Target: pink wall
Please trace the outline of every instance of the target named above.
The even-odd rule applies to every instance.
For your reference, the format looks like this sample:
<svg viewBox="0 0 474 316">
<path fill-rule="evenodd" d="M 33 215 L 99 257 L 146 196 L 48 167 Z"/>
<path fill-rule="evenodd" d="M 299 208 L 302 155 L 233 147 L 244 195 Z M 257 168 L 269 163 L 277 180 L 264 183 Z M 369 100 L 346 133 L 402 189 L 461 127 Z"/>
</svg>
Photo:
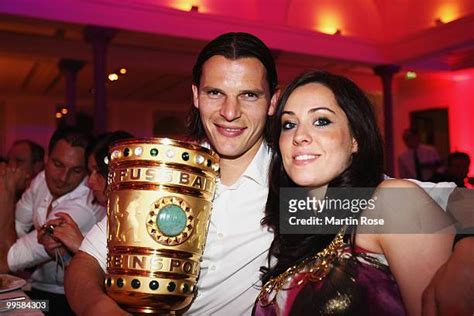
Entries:
<svg viewBox="0 0 474 316">
<path fill-rule="evenodd" d="M 49 139 L 54 130 L 56 125 L 54 116 L 56 108 L 56 104 L 60 103 L 61 99 L 45 97 L 5 97 L 3 102 L 4 112 L 3 110 L 4 120 L 1 122 L 3 126 L 0 129 L 6 131 L 3 138 L 2 151 L 0 155 L 5 155 L 13 142 L 19 139 L 29 139 L 34 141 L 43 146 L 47 150 Z"/>
<path fill-rule="evenodd" d="M 29 97 L 10 97 L 0 100 L 0 156 L 4 156 L 7 152 L 13 142 L 19 139 L 29 139 L 34 141 L 43 146 L 46 150 L 50 138 L 56 127 L 56 120 L 54 116 L 57 104 L 62 102 L 62 98 L 54 98 L 41 96 Z M 138 137 L 151 137 L 153 129 L 153 117 L 156 112 L 165 113 L 170 113 L 185 118 L 190 104 L 174 104 L 157 100 L 146 102 L 120 102 L 109 100 L 108 131 L 119 130 L 124 130 L 129 132 Z M 78 111 L 87 113 L 92 115 L 93 111 L 92 105 L 93 101 L 91 98 L 81 98 L 77 100 L 78 106 Z M 191 90 L 189 87 L 189 95 L 191 95 Z"/>
<path fill-rule="evenodd" d="M 402 75 L 398 76 L 395 85 L 394 101 L 395 141 L 395 152 L 397 156 L 405 149 L 401 136 L 404 129 L 409 126 L 409 114 L 411 111 L 440 108 L 448 108 L 450 151 L 463 151 L 469 154 L 473 163 L 471 163 L 470 174 L 472 176 L 474 172 L 474 139 L 473 135 L 474 111 L 474 69 L 463 71 L 438 73 L 427 75 L 419 74 L 417 78 L 413 80 L 406 80 Z"/>
</svg>

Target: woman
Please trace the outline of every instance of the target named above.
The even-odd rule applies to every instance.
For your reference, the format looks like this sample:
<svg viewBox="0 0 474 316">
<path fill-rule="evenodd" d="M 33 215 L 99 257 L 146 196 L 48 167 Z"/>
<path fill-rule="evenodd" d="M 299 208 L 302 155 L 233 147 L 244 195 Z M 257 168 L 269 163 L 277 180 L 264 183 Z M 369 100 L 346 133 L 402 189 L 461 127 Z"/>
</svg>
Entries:
<svg viewBox="0 0 474 316">
<path fill-rule="evenodd" d="M 96 141 L 91 144 L 87 149 L 85 153 L 89 175 L 87 184 L 93 194 L 94 201 L 100 205 L 106 208 L 107 200 L 106 190 L 108 171 L 108 151 L 111 144 L 116 141 L 133 137 L 133 135 L 123 131 L 117 131 L 106 133 L 98 137 Z M 52 243 L 42 242 L 46 249 L 50 253 L 54 253 L 54 249 L 64 246 L 70 253 L 74 254 L 78 251 L 84 237 L 72 217 L 65 213 L 60 212 L 56 214 L 57 218 L 47 222 L 46 227 L 54 227 L 54 229 L 49 229 L 49 233 L 56 243 Z M 44 240 L 43 236 L 48 230 L 38 233 L 38 239 Z M 68 257 L 62 249 L 61 254 L 66 256 L 66 261 Z"/>
<path fill-rule="evenodd" d="M 269 256 L 277 259 L 276 264 L 264 269 L 262 280 L 264 285 L 254 309 L 255 315 L 323 315 L 327 314 L 348 315 L 398 315 L 402 314 L 419 315 L 421 311 L 421 295 L 434 273 L 449 256 L 453 238 L 453 230 L 445 220 L 442 210 L 416 185 L 404 180 L 384 180 L 382 141 L 369 100 L 355 84 L 346 78 L 324 72 L 310 72 L 295 79 L 287 88 L 279 101 L 273 128 L 274 149 L 270 178 L 271 183 L 264 222 L 275 234 Z M 331 234 L 285 234 L 280 232 L 280 214 L 279 203 L 286 198 L 279 195 L 282 187 L 305 187 L 311 197 L 319 194 L 323 190 L 326 199 L 339 196 L 329 192 L 335 188 L 374 188 L 356 194 L 356 198 L 376 201 L 374 211 L 352 212 L 347 213 L 351 220 L 365 217 L 384 220 L 387 225 L 376 228 L 377 234 L 370 234 L 357 231 L 362 226 L 350 221 L 335 226 Z M 420 228 L 443 228 L 444 234 L 416 234 Z M 395 188 L 409 194 L 409 199 L 399 199 L 399 193 Z M 436 219 L 437 226 L 424 225 L 427 218 Z M 314 213 L 321 218 L 326 214 L 324 209 Z"/>
</svg>

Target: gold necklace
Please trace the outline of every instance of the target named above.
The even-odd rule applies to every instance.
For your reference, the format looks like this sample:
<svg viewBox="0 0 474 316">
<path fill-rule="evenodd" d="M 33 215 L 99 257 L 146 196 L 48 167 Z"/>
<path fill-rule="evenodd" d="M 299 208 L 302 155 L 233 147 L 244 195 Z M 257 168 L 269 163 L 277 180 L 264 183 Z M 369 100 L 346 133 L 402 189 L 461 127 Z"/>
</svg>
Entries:
<svg viewBox="0 0 474 316">
<path fill-rule="evenodd" d="M 329 246 L 312 256 L 307 258 L 295 265 L 290 267 L 284 272 L 266 282 L 259 294 L 258 300 L 265 305 L 272 304 L 275 300 L 278 293 L 284 286 L 287 283 L 291 282 L 291 278 L 295 275 L 301 273 L 306 273 L 305 277 L 298 281 L 296 285 L 297 286 L 301 285 L 306 279 L 313 282 L 320 281 L 325 278 L 329 271 L 330 265 L 334 259 L 338 256 L 339 250 L 344 244 L 343 238 L 345 229 L 342 229 L 331 242 Z M 273 297 L 270 301 L 268 298 L 273 291 Z M 307 264 L 313 261 L 315 263 L 310 266 Z"/>
</svg>

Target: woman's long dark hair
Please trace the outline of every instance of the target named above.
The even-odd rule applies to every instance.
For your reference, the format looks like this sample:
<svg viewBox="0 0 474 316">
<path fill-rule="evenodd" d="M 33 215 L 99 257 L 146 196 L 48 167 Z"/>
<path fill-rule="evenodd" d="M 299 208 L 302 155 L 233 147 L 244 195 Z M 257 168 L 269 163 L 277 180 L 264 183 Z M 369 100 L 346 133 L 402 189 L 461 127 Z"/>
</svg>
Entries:
<svg viewBox="0 0 474 316">
<path fill-rule="evenodd" d="M 116 141 L 128 139 L 135 137 L 133 135 L 125 131 L 115 131 L 113 132 L 108 132 L 100 135 L 86 148 L 85 155 L 86 163 L 90 155 L 95 155 L 93 156 L 96 161 L 97 167 L 99 172 L 104 179 L 107 179 L 109 170 L 108 165 L 106 162 L 105 157 L 108 157 L 107 161 L 110 161 L 109 150 L 109 146 Z"/>
<path fill-rule="evenodd" d="M 262 220 L 262 224 L 268 226 L 269 230 L 274 231 L 274 239 L 270 247 L 269 260 L 273 255 L 277 260 L 276 266 L 261 269 L 264 273 L 262 279 L 263 283 L 285 271 L 289 267 L 327 247 L 335 235 L 309 234 L 281 234 L 279 228 L 279 211 L 280 188 L 285 187 L 298 187 L 290 178 L 283 167 L 279 145 L 279 140 L 281 132 L 281 115 L 288 98 L 297 88 L 310 83 L 319 83 L 330 89 L 334 94 L 336 102 L 342 109 L 347 117 L 351 134 L 358 143 L 358 151 L 353 154 L 350 164 L 344 172 L 330 182 L 328 187 L 358 187 L 375 188 L 383 179 L 383 145 L 382 138 L 376 124 L 376 120 L 370 101 L 361 89 L 347 78 L 322 71 L 313 71 L 301 75 L 288 85 L 277 104 L 277 110 L 272 122 L 271 131 L 273 147 L 273 152 L 270 170 L 269 193 L 265 210 L 265 216 Z"/>
</svg>

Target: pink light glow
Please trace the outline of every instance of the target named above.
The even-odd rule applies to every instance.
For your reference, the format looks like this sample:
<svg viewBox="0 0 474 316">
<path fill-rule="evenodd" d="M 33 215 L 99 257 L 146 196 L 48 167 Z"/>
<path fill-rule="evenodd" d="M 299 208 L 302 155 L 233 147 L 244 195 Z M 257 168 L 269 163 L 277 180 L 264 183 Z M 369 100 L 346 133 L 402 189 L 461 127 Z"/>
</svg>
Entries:
<svg viewBox="0 0 474 316">
<path fill-rule="evenodd" d="M 396 146 L 395 150 L 397 157 L 405 148 L 401 136 L 403 129 L 409 127 L 409 112 L 414 111 L 441 108 L 448 108 L 448 115 L 450 152 L 457 151 L 462 151 L 467 153 L 471 157 L 471 161 L 474 161 L 474 141 L 472 123 L 474 116 L 474 108 L 473 104 L 474 96 L 474 69 L 455 72 L 440 72 L 428 74 L 420 73 L 416 80 L 406 80 L 401 76 L 397 82 L 397 87 L 394 94 L 396 109 L 394 116 L 394 133 L 396 136 L 395 142 Z M 474 176 L 474 163 L 471 163 L 470 171 L 469 175 Z"/>
<path fill-rule="evenodd" d="M 474 108 L 473 104 L 474 96 L 474 69 L 466 71 L 458 72 L 453 76 L 454 85 L 451 93 L 452 103 L 450 107 L 449 116 L 450 146 L 451 151 L 462 151 L 467 152 L 470 156 L 472 161 L 474 161 L 474 141 L 472 123 L 474 116 Z M 473 163 L 471 163 L 470 171 L 470 175 L 472 175 L 474 170 Z"/>
<path fill-rule="evenodd" d="M 458 82 L 461 81 L 465 81 L 471 79 L 471 78 L 469 74 L 455 74 L 457 75 L 453 75 L 452 78 L 453 80 Z"/>
</svg>

